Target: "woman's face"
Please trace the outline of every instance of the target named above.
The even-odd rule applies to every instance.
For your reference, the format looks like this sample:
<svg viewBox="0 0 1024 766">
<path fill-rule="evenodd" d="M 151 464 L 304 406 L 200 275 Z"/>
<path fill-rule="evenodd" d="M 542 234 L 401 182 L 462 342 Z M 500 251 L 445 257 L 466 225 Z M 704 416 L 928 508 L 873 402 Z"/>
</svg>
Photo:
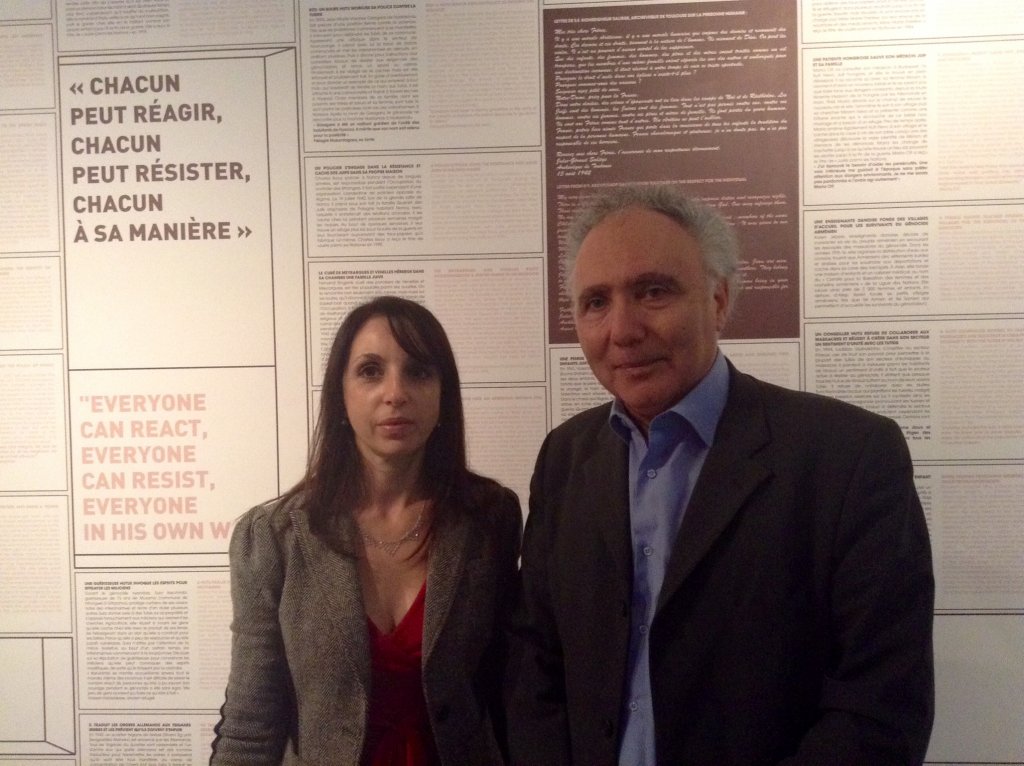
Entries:
<svg viewBox="0 0 1024 766">
<path fill-rule="evenodd" d="M 381 315 L 368 320 L 355 335 L 343 380 L 344 401 L 347 417 L 354 431 L 356 444 L 364 460 L 376 463 L 421 458 L 427 441 L 439 420 L 441 383 L 437 369 L 413 359 L 401 347 L 392 333 L 387 319 Z"/>
</svg>

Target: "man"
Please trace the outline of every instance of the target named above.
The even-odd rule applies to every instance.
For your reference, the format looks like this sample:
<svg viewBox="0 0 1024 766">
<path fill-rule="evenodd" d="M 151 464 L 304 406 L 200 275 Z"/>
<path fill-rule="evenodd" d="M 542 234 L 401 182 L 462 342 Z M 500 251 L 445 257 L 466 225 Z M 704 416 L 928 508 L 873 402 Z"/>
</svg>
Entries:
<svg viewBox="0 0 1024 766">
<path fill-rule="evenodd" d="M 732 303 L 738 256 L 734 235 L 719 214 L 664 187 L 625 187 L 584 209 L 569 234 L 570 286 L 578 338 L 595 376 L 614 396 L 614 402 L 579 414 L 548 434 L 536 463 L 522 555 L 522 591 L 513 636 L 517 659 L 509 709 L 512 762 L 525 765 L 768 764 L 854 765 L 920 764 L 925 755 L 933 717 L 932 621 L 934 589 L 926 524 L 913 483 L 910 454 L 895 422 L 833 399 L 774 387 L 737 371 L 717 348 Z"/>
</svg>

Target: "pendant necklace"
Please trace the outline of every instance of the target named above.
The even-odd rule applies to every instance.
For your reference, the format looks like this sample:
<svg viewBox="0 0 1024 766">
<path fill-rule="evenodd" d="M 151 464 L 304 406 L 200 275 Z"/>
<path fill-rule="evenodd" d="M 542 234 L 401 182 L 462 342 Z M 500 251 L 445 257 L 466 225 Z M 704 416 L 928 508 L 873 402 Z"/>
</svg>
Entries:
<svg viewBox="0 0 1024 766">
<path fill-rule="evenodd" d="M 383 551 L 388 555 L 392 557 L 396 555 L 400 547 L 407 542 L 415 541 L 419 539 L 421 534 L 424 518 L 424 513 L 426 502 L 422 506 L 416 519 L 406 533 L 396 540 L 386 541 L 375 537 L 366 532 L 361 526 L 357 525 L 362 539 L 368 544 Z"/>
</svg>

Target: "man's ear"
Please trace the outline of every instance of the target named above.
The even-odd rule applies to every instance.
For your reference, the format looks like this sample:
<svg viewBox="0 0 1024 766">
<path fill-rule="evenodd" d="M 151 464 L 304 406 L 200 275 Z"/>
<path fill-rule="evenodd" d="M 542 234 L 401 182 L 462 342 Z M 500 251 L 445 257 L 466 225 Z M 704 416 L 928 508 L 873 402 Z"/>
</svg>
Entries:
<svg viewBox="0 0 1024 766">
<path fill-rule="evenodd" d="M 719 333 L 722 332 L 728 320 L 731 307 L 731 295 L 729 281 L 723 277 L 715 280 L 713 287 L 713 292 L 712 296 L 715 304 L 716 324 L 716 328 Z"/>
</svg>

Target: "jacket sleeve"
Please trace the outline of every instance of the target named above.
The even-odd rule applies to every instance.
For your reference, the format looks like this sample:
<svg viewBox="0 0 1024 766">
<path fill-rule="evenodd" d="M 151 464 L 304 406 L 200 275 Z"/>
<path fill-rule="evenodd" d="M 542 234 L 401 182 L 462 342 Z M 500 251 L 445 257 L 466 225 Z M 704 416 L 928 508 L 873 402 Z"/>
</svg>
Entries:
<svg viewBox="0 0 1024 766">
<path fill-rule="evenodd" d="M 518 498 L 511 490 L 503 489 L 498 507 L 495 548 L 498 558 L 498 573 L 497 612 L 494 636 L 488 648 L 482 667 L 493 669 L 486 680 L 489 713 L 500 748 L 504 757 L 508 760 L 508 735 L 506 709 L 503 692 L 506 685 L 506 675 L 510 666 L 508 635 L 517 584 L 518 566 L 522 536 L 523 518 Z"/>
<path fill-rule="evenodd" d="M 833 548 L 831 593 L 832 661 L 821 688 L 818 720 L 805 735 L 796 754 L 782 762 L 787 766 L 822 764 L 877 766 L 921 764 L 925 757 L 934 714 L 934 690 L 932 636 L 934 585 L 927 525 L 914 485 L 910 454 L 897 425 L 888 420 L 869 437 L 843 497 Z"/>
<path fill-rule="evenodd" d="M 284 573 L 283 559 L 266 508 L 256 508 L 243 516 L 234 530 L 229 550 L 233 612 L 231 665 L 225 700 L 212 746 L 211 766 L 280 764 L 288 737 L 294 710 L 291 684 L 278 616 Z"/>
<path fill-rule="evenodd" d="M 509 739 L 511 762 L 518 766 L 556 766 L 570 763 L 570 739 L 566 701 L 565 671 L 559 634 L 555 619 L 549 590 L 551 583 L 547 567 L 551 535 L 546 526 L 550 512 L 545 477 L 550 435 L 540 450 L 531 483 L 528 515 L 524 534 L 518 594 L 511 624 L 511 665 L 508 692 Z"/>
</svg>

